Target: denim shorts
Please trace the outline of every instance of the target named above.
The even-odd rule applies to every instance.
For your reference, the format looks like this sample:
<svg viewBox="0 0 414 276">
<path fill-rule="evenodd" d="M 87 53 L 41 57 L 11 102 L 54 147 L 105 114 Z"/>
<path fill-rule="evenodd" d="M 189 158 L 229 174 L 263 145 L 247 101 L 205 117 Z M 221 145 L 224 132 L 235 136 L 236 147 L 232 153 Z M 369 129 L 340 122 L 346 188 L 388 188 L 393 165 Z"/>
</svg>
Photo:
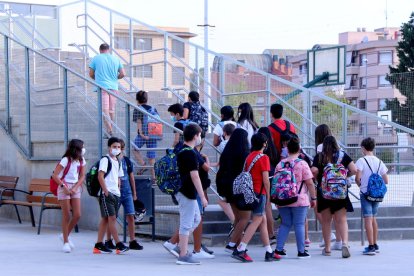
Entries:
<svg viewBox="0 0 414 276">
<path fill-rule="evenodd" d="M 253 210 L 252 209 L 252 214 L 258 216 L 262 216 L 264 213 L 264 211 L 266 203 L 266 195 L 262 195 L 257 195 L 260 201 L 259 205 Z"/>
<path fill-rule="evenodd" d="M 360 194 L 361 203 L 361 207 L 363 215 L 363 217 L 375 217 L 377 214 L 378 210 L 379 202 L 372 202 L 367 200 L 363 194 Z"/>
<path fill-rule="evenodd" d="M 134 144 L 139 148 L 143 148 L 141 147 L 145 144 L 147 148 L 157 148 L 157 140 L 153 139 L 149 139 L 147 140 L 143 139 L 140 135 L 137 135 L 134 141 Z M 154 151 L 147 151 L 146 156 L 150 159 L 154 159 L 156 156 L 156 152 Z"/>
<path fill-rule="evenodd" d="M 121 196 L 119 202 L 119 206 L 121 206 L 122 205 L 124 209 L 124 214 L 127 215 L 134 215 L 135 213 L 134 203 L 133 200 L 132 193 L 124 194 L 123 195 L 121 191 Z"/>
<path fill-rule="evenodd" d="M 202 205 L 201 200 L 198 194 L 197 194 L 196 198 L 198 206 L 200 211 L 200 215 L 203 215 L 204 213 L 204 207 Z"/>
</svg>

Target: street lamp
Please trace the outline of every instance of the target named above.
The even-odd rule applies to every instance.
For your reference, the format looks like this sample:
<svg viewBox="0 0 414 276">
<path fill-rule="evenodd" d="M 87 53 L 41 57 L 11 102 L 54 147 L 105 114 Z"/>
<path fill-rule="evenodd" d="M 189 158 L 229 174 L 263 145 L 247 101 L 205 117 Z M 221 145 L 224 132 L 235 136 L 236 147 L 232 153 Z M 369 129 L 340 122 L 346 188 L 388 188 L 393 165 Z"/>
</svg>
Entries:
<svg viewBox="0 0 414 276">
<path fill-rule="evenodd" d="M 144 67 L 145 69 L 144 64 L 144 55 L 143 51 L 144 51 L 145 40 L 143 39 L 139 39 L 139 43 L 141 44 L 141 48 L 142 62 L 141 70 L 142 84 L 142 88 L 140 89 L 144 90 Z"/>
<path fill-rule="evenodd" d="M 363 62 L 365 65 L 365 111 L 368 112 L 368 108 L 367 91 L 367 84 L 368 86 L 367 77 L 367 63 L 368 61 L 366 57 L 365 59 L 364 57 Z M 365 137 L 368 137 L 368 118 L 369 117 L 365 116 L 365 128 L 364 132 Z"/>
</svg>

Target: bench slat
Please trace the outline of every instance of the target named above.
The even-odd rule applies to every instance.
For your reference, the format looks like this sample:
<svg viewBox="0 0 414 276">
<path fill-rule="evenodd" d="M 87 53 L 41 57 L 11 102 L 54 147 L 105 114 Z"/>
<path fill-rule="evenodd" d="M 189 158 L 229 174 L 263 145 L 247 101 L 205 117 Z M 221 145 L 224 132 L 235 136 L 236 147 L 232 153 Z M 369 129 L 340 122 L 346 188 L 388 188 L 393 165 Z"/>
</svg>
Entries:
<svg viewBox="0 0 414 276">
<path fill-rule="evenodd" d="M 42 200 L 42 196 L 34 195 L 28 195 L 27 197 L 27 201 L 30 203 L 39 202 L 40 204 Z M 58 204 L 58 201 L 56 197 L 52 196 L 47 196 L 45 200 L 45 203 L 54 204 Z"/>
<path fill-rule="evenodd" d="M 41 203 L 37 202 L 30 203 L 30 202 L 23 201 L 9 200 L 4 200 L 3 199 L 2 204 L 15 204 L 21 206 L 32 206 L 41 207 Z M 60 205 L 56 204 L 53 204 L 47 203 L 43 206 L 47 207 L 60 208 Z"/>
</svg>

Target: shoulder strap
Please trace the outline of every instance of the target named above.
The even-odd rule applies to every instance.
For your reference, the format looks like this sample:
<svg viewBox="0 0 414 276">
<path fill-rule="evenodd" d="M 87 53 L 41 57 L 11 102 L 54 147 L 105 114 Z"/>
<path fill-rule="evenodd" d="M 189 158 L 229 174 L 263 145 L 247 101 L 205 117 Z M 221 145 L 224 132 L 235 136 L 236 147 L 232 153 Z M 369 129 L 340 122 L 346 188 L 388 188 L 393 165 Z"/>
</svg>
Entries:
<svg viewBox="0 0 414 276">
<path fill-rule="evenodd" d="M 103 158 L 107 158 L 108 162 L 107 168 L 107 172 L 104 174 L 104 178 L 109 174 L 112 168 L 112 164 L 110 159 L 109 157 L 105 155 L 104 157 L 103 155 Z"/>
<path fill-rule="evenodd" d="M 64 179 L 68 172 L 70 168 L 71 164 L 71 159 L 69 157 L 65 157 L 68 159 L 68 162 L 65 168 L 64 169 L 61 179 L 62 180 Z"/>
<path fill-rule="evenodd" d="M 285 130 L 288 134 L 290 131 L 290 122 L 285 120 L 284 121 L 286 126 L 286 130 Z"/>
<path fill-rule="evenodd" d="M 341 163 L 344 156 L 344 151 L 340 150 L 339 150 L 338 154 L 338 158 L 336 164 L 339 165 Z"/>
<path fill-rule="evenodd" d="M 126 163 L 127 167 L 127 172 L 129 175 L 132 171 L 132 168 L 130 159 L 126 156 L 124 156 L 124 159 Z"/>
<path fill-rule="evenodd" d="M 253 160 L 250 165 L 247 171 L 247 173 L 248 171 L 249 173 L 255 164 L 260 158 L 264 156 L 264 154 L 258 154 Z"/>
<path fill-rule="evenodd" d="M 380 161 L 379 164 L 377 171 L 377 174 L 379 174 L 379 171 L 381 166 L 382 160 L 378 160 Z"/>
<path fill-rule="evenodd" d="M 371 173 L 374 173 L 371 167 L 365 157 L 364 158 L 364 159 L 368 166 L 371 171 Z M 381 163 L 380 164 L 381 166 Z M 379 171 L 379 168 L 378 169 Z"/>
<path fill-rule="evenodd" d="M 283 132 L 284 131 L 275 124 L 276 123 L 271 123 L 269 126 L 271 127 L 279 133 L 282 134 Z"/>
</svg>

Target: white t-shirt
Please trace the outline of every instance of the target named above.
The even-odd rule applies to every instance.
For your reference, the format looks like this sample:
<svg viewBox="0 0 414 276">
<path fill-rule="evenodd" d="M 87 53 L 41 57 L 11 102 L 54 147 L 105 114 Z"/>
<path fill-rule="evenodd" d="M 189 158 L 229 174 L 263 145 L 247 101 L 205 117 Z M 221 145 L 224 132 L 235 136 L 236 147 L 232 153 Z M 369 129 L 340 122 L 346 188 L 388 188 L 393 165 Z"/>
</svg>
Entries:
<svg viewBox="0 0 414 276">
<path fill-rule="evenodd" d="M 70 183 L 74 183 L 78 182 L 79 178 L 79 175 L 78 168 L 80 172 L 80 163 L 78 160 L 74 161 L 72 159 L 71 164 L 69 169 L 64 179 L 65 182 Z M 63 168 L 59 174 L 58 176 L 60 180 L 61 179 L 63 175 L 63 173 L 68 163 L 68 159 L 67 157 L 63 157 L 59 164 L 63 167 Z M 84 158 L 83 159 L 82 167 L 86 166 L 86 162 Z"/>
<path fill-rule="evenodd" d="M 246 120 L 245 120 L 240 124 L 238 124 L 239 127 L 247 131 L 248 135 L 248 140 L 249 148 L 251 148 L 251 139 L 252 137 L 255 133 L 255 131 L 252 125 Z"/>
<path fill-rule="evenodd" d="M 357 170 L 362 172 L 361 177 L 361 184 L 360 189 L 362 193 L 366 193 L 367 191 L 368 180 L 372 173 L 369 167 L 370 166 L 372 170 L 375 174 L 378 170 L 378 173 L 381 176 L 387 173 L 388 170 L 384 163 L 378 158 L 375 156 L 365 156 L 365 159 L 369 162 L 369 166 L 368 166 L 366 161 L 362 158 L 358 159 L 356 163 Z M 381 161 L 381 166 L 380 164 Z"/>
<path fill-rule="evenodd" d="M 233 121 L 223 121 L 219 123 L 215 126 L 215 127 L 213 131 L 213 133 L 219 137 L 222 142 L 223 130 L 222 126 L 223 126 L 227 124 L 231 124 L 235 126 L 236 127 L 237 127 L 237 123 Z"/>
<path fill-rule="evenodd" d="M 323 144 L 319 144 L 317 147 L 317 151 L 316 149 L 317 153 L 318 153 L 322 152 L 323 148 Z"/>
<path fill-rule="evenodd" d="M 219 145 L 217 148 L 218 149 L 220 153 L 222 153 L 224 149 L 228 142 L 228 140 L 223 140 Z"/>
<path fill-rule="evenodd" d="M 122 167 L 120 166 L 118 161 L 113 159 L 108 155 L 107 155 L 111 161 L 112 166 L 111 170 L 107 176 L 105 178 L 105 183 L 108 190 L 110 192 L 115 195 L 120 196 L 120 192 L 119 188 L 118 183 L 119 178 L 124 176 Z M 107 172 L 108 164 L 108 159 L 103 157 L 100 161 L 99 167 L 99 171 Z"/>
</svg>

